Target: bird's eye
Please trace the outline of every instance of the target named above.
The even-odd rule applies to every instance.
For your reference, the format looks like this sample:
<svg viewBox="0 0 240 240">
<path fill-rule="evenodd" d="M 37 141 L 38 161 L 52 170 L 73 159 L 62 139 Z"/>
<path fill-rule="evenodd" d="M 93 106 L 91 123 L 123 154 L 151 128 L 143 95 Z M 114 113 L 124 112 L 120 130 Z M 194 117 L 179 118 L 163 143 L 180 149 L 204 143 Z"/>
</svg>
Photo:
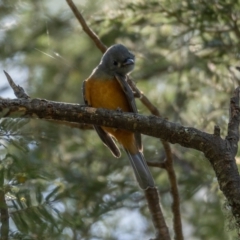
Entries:
<svg viewBox="0 0 240 240">
<path fill-rule="evenodd" d="M 118 64 L 118 62 L 114 60 L 113 63 L 116 67 Z"/>
</svg>

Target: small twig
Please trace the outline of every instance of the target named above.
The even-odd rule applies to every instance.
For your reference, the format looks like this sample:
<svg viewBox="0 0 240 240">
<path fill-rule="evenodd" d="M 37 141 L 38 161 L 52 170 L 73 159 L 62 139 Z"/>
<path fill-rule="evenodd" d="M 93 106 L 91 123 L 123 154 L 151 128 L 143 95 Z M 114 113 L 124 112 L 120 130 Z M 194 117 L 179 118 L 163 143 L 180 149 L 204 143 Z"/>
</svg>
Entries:
<svg viewBox="0 0 240 240">
<path fill-rule="evenodd" d="M 78 20 L 82 28 L 93 41 L 95 44 L 100 50 L 103 54 L 107 49 L 107 47 L 103 44 L 99 38 L 95 33 L 94 31 L 90 29 L 82 15 L 78 10 L 76 6 L 75 5 L 72 0 L 66 0 L 66 1 L 71 9 L 75 16 Z"/>
<path fill-rule="evenodd" d="M 22 87 L 18 85 L 16 85 L 10 76 L 5 70 L 4 73 L 6 76 L 9 83 L 13 90 L 16 97 L 19 98 L 29 99 L 30 97 L 27 95 Z"/>
</svg>

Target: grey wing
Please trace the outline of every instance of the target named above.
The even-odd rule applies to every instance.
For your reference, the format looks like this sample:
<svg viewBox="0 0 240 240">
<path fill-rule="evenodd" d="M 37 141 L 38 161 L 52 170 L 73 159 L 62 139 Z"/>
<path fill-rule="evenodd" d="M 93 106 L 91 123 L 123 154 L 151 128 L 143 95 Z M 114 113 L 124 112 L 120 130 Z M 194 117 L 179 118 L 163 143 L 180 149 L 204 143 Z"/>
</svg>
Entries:
<svg viewBox="0 0 240 240">
<path fill-rule="evenodd" d="M 135 100 L 134 95 L 131 88 L 127 82 L 126 76 L 118 75 L 120 74 L 115 74 L 115 77 L 120 85 L 125 94 L 127 98 L 131 109 L 133 113 L 138 113 L 136 104 Z M 142 147 L 141 134 L 139 133 L 134 133 L 136 141 L 137 141 L 137 146 L 138 144 L 139 151 L 142 151 Z"/>
<path fill-rule="evenodd" d="M 118 158 L 121 156 L 121 153 L 118 147 L 115 143 L 112 137 L 99 126 L 94 125 L 94 127 L 99 136 L 102 141 L 111 151 L 114 156 Z"/>
<path fill-rule="evenodd" d="M 85 104 L 88 105 L 88 104 L 85 94 L 85 82 L 87 81 L 83 81 L 82 86 L 82 91 L 83 99 Z"/>
<path fill-rule="evenodd" d="M 118 75 L 120 74 L 115 74 L 115 77 L 120 85 L 126 96 L 130 105 L 132 112 L 136 113 L 138 112 L 137 109 L 134 97 L 134 95 L 131 88 L 127 82 L 126 76 Z"/>
<path fill-rule="evenodd" d="M 111 151 L 114 156 L 118 158 L 119 157 L 121 156 L 121 153 L 119 149 L 115 143 L 112 137 L 99 126 L 93 125 L 94 128 L 102 141 Z M 86 105 L 90 106 L 87 101 L 86 97 L 85 96 L 85 81 L 84 81 L 82 86 L 83 98 L 84 101 Z"/>
</svg>

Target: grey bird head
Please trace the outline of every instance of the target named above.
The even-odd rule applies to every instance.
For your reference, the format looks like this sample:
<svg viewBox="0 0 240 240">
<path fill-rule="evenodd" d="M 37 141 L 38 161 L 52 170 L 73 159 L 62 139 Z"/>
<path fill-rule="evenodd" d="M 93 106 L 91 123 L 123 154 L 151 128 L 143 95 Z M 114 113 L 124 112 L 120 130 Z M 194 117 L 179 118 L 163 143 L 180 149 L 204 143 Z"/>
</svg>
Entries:
<svg viewBox="0 0 240 240">
<path fill-rule="evenodd" d="M 132 71 L 134 67 L 135 61 L 135 56 L 124 46 L 120 44 L 116 44 L 108 48 L 108 49 L 103 56 L 100 63 L 101 68 L 108 72 L 110 74 L 114 74 L 116 73 L 122 75 L 126 75 Z"/>
</svg>

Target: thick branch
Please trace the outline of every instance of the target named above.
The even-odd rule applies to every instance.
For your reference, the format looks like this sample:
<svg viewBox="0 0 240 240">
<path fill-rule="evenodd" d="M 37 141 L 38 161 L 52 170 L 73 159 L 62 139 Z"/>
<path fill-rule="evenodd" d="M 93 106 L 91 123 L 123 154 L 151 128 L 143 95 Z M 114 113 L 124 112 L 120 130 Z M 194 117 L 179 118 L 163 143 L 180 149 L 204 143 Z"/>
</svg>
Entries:
<svg viewBox="0 0 240 240">
<path fill-rule="evenodd" d="M 218 143 L 225 144 L 224 140 L 217 136 L 203 132 L 195 128 L 189 127 L 185 127 L 181 125 L 170 122 L 162 118 L 154 116 L 146 116 L 138 114 L 115 111 L 104 109 L 97 109 L 77 104 L 70 104 L 58 102 L 48 101 L 44 99 L 16 99 L 8 100 L 2 99 L 0 102 L 0 117 L 25 118 L 30 118 L 51 119 L 72 122 L 93 124 L 98 125 L 116 128 L 120 128 L 143 133 L 143 134 L 155 137 L 160 138 L 171 143 L 178 143 L 182 146 L 202 151 L 207 155 L 212 155 L 210 153 Z"/>
<path fill-rule="evenodd" d="M 172 123 L 162 118 L 154 116 L 146 116 L 138 114 L 107 110 L 108 109 L 97 109 L 77 104 L 70 104 L 58 102 L 48 101 L 44 99 L 16 99 L 8 100 L 2 99 L 0 102 L 0 117 L 25 118 L 32 118 L 49 119 L 81 123 L 85 123 L 117 128 L 121 128 L 142 133 L 151 136 L 161 138 L 166 141 L 173 143 L 178 143 L 183 146 L 193 148 L 201 151 L 205 150 L 209 143 L 216 138 L 225 141 L 218 137 L 202 132 L 194 128 L 186 127 Z"/>
</svg>

